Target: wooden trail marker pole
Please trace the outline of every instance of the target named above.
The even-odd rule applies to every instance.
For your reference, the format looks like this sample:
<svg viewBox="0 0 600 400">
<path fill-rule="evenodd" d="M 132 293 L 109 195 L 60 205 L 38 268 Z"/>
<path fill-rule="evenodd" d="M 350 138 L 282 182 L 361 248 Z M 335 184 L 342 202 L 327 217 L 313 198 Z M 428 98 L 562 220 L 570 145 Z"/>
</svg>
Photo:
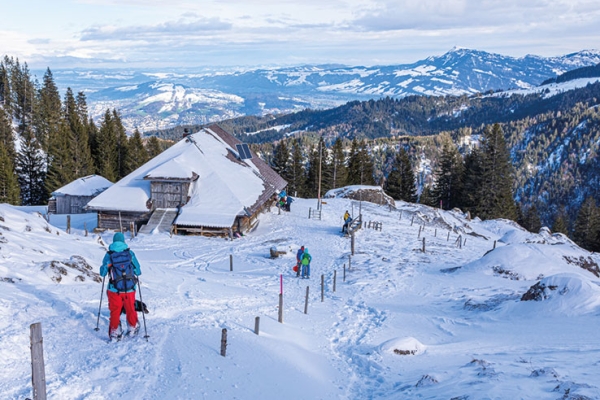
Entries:
<svg viewBox="0 0 600 400">
<path fill-rule="evenodd" d="M 225 357 L 226 356 L 227 338 L 227 329 L 223 327 L 222 332 L 221 343 L 221 347 L 220 352 L 221 356 Z"/>
<path fill-rule="evenodd" d="M 335 294 L 336 290 L 336 282 L 337 270 L 334 270 L 333 283 L 333 291 Z"/>
<path fill-rule="evenodd" d="M 282 280 L 283 275 L 281 273 L 280 275 L 280 286 L 279 303 L 278 318 L 278 322 L 283 323 L 283 278 Z"/>
<path fill-rule="evenodd" d="M 307 314 L 308 308 L 309 290 L 309 286 L 306 287 L 305 303 L 304 310 L 304 314 Z"/>
<path fill-rule="evenodd" d="M 321 302 L 324 302 L 324 276 L 322 273 L 321 278 Z"/>
<path fill-rule="evenodd" d="M 256 335 L 260 335 L 259 334 L 260 317 L 258 315 L 256 318 L 255 316 L 255 327 L 254 332 Z"/>
<path fill-rule="evenodd" d="M 45 370 L 43 352 L 43 341 L 41 323 L 35 323 L 30 326 L 30 343 L 32 366 L 32 374 L 33 396 L 33 400 L 46 400 L 46 389 Z"/>
</svg>

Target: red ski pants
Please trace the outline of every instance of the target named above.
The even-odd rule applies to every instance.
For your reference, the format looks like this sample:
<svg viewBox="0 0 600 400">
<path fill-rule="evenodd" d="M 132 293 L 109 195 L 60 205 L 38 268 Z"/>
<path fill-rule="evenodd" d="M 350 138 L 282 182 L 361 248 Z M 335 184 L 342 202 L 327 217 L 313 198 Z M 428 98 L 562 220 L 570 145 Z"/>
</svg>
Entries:
<svg viewBox="0 0 600 400">
<path fill-rule="evenodd" d="M 118 293 L 108 290 L 107 292 L 109 308 L 110 312 L 109 333 L 117 329 L 120 324 L 120 317 L 122 309 L 125 308 L 126 316 L 129 326 L 134 327 L 137 325 L 138 319 L 137 313 L 135 310 L 135 292 L 125 293 Z"/>
</svg>

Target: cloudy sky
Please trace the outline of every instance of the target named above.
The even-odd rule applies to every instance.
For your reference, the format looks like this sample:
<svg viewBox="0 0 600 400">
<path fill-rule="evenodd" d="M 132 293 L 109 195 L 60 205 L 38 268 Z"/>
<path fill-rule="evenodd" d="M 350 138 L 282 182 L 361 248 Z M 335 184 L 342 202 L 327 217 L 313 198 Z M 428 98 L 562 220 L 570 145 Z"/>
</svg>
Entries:
<svg viewBox="0 0 600 400">
<path fill-rule="evenodd" d="M 340 63 L 350 65 L 365 65 L 411 63 L 428 56 L 442 54 L 455 46 L 476 49 L 518 57 L 530 54 L 545 56 L 560 55 L 585 49 L 600 49 L 600 0 L 238 0 L 0 0 L 2 12 L 0 27 L 0 54 L 19 58 L 33 68 L 97 67 L 168 67 L 293 65 L 309 63 Z"/>
</svg>

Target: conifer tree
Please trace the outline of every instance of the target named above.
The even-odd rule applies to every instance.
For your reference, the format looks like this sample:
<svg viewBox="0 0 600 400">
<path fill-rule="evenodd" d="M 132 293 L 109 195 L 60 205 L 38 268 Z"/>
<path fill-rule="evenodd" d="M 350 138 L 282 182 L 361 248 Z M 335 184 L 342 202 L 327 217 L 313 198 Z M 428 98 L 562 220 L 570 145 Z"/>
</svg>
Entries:
<svg viewBox="0 0 600 400">
<path fill-rule="evenodd" d="M 98 144 L 96 157 L 97 173 L 110 181 L 114 182 L 118 179 L 117 160 L 117 152 L 116 145 L 117 141 L 116 136 L 117 136 L 112 114 L 108 108 L 105 113 L 98 132 L 97 139 Z"/>
<path fill-rule="evenodd" d="M 62 106 L 59 92 L 54 80 L 52 73 L 48 67 L 44 75 L 42 87 L 39 89 L 38 98 L 39 96 L 37 111 L 34 117 L 34 121 L 43 151 L 46 152 L 48 159 L 52 156 L 49 152 L 50 144 L 55 139 L 58 134 L 60 127 L 62 112 Z"/>
<path fill-rule="evenodd" d="M 147 144 L 147 150 L 149 158 L 150 160 L 158 155 L 163 151 L 160 143 L 158 138 L 156 136 L 152 136 L 148 139 Z"/>
<path fill-rule="evenodd" d="M 62 119 L 59 130 L 51 142 L 48 154 L 47 175 L 45 181 L 45 188 L 48 196 L 54 191 L 76 179 L 74 164 L 75 160 L 72 154 L 73 133 L 70 128 L 67 119 Z"/>
<path fill-rule="evenodd" d="M 499 124 L 494 124 L 492 128 L 488 126 L 484 129 L 482 143 L 481 186 L 479 192 L 479 205 L 476 210 L 478 216 L 483 219 L 505 218 L 507 219 L 516 220 L 517 214 L 517 210 L 513 195 L 512 187 L 513 179 L 513 170 L 508 150 L 504 138 L 502 130 Z"/>
<path fill-rule="evenodd" d="M 276 172 L 282 177 L 287 180 L 286 178 L 288 171 L 288 166 L 290 154 L 286 143 L 285 139 L 281 139 L 275 147 L 273 157 L 271 160 L 271 165 L 272 169 Z"/>
<path fill-rule="evenodd" d="M 553 233 L 561 233 L 568 236 L 568 222 L 566 214 L 563 207 L 559 212 L 555 215 L 553 224 L 551 229 Z"/>
<path fill-rule="evenodd" d="M 526 209 L 523 215 L 523 221 L 518 221 L 521 225 L 530 232 L 535 233 L 539 233 L 542 226 L 538 211 L 536 206 L 532 205 Z"/>
<path fill-rule="evenodd" d="M 0 104 L 10 115 L 11 106 L 10 81 L 9 72 L 7 69 L 7 63 L 8 57 L 5 56 L 4 60 L 0 60 Z"/>
<path fill-rule="evenodd" d="M 589 195 L 582 205 L 577 215 L 574 226 L 573 233 L 573 239 L 581 247 L 590 251 L 599 251 L 600 249 L 599 237 L 600 231 L 600 213 L 597 207 L 595 199 Z"/>
<path fill-rule="evenodd" d="M 464 172 L 463 160 L 456 147 L 453 143 L 448 140 L 443 143 L 442 151 L 437 166 L 434 171 L 435 182 L 432 191 L 432 195 L 435 205 L 447 210 L 460 206 L 463 185 L 462 180 Z"/>
<path fill-rule="evenodd" d="M 331 160 L 331 164 L 330 166 L 332 178 L 331 179 L 331 188 L 339 188 L 344 186 L 347 180 L 347 170 L 345 156 L 343 150 L 343 145 L 342 140 L 338 137 L 334 143 L 332 149 Z"/>
<path fill-rule="evenodd" d="M 13 115 L 18 125 L 17 130 L 20 135 L 27 135 L 35 133 L 32 128 L 32 118 L 34 107 L 34 103 L 36 99 L 36 93 L 27 64 L 21 65 L 17 59 L 11 66 L 10 74 L 11 100 Z M 39 142 L 39 138 L 37 138 L 36 142 Z"/>
<path fill-rule="evenodd" d="M 364 140 L 358 143 L 356 139 L 353 139 L 348 164 L 348 170 L 347 185 L 374 185 L 373 172 L 373 162 L 368 153 L 366 140 Z"/>
<path fill-rule="evenodd" d="M 8 203 L 14 205 L 20 205 L 20 190 L 18 181 L 15 174 L 15 170 L 13 160 L 9 155 L 4 142 L 0 140 L 0 203 Z"/>
<path fill-rule="evenodd" d="M 11 124 L 11 118 L 9 112 L 5 111 L 4 107 L 0 106 L 0 141 L 3 145 L 6 152 L 13 165 L 14 165 L 16 161 L 16 157 L 15 142 L 14 133 Z"/>
<path fill-rule="evenodd" d="M 82 120 L 80 116 L 80 111 L 83 106 L 78 104 L 74 96 L 72 90 L 68 88 L 65 95 L 64 108 L 64 117 L 67 123 L 71 140 L 69 144 L 72 161 L 72 174 L 74 179 L 91 174 L 94 170 L 94 164 L 91 153 L 88 132 L 86 125 L 87 120 L 87 116 Z"/>
<path fill-rule="evenodd" d="M 126 170 L 127 174 L 129 174 L 148 161 L 148 153 L 144 147 L 140 132 L 137 128 L 136 128 L 132 137 L 129 139 L 128 144 L 129 149 L 127 154 L 128 156 Z"/>
<path fill-rule="evenodd" d="M 303 197 L 305 196 L 306 176 L 306 172 L 305 172 L 301 146 L 298 140 L 294 139 L 292 146 L 292 154 L 288 170 L 289 173 L 286 179 L 288 182 L 288 193 L 298 196 Z"/>
<path fill-rule="evenodd" d="M 318 183 L 319 178 L 318 174 L 319 162 L 319 147 L 318 145 L 310 150 L 308 165 L 306 175 L 306 197 L 316 198 L 318 191 Z"/>
<path fill-rule="evenodd" d="M 125 129 L 123 125 L 119 114 L 116 109 L 113 109 L 113 126 L 115 134 L 116 144 L 116 160 L 117 164 L 116 166 L 117 180 L 121 179 L 127 175 L 128 145 L 127 147 L 128 140 Z"/>
<path fill-rule="evenodd" d="M 464 157 L 464 170 L 463 185 L 461 207 L 475 216 L 479 207 L 481 193 L 482 177 L 482 156 L 481 152 L 478 148 L 474 148 Z"/>
<path fill-rule="evenodd" d="M 427 185 L 425 185 L 422 190 L 421 194 L 419 197 L 419 203 L 422 204 L 434 207 L 437 207 L 436 200 L 432 195 L 432 190 L 431 186 Z"/>
<path fill-rule="evenodd" d="M 44 156 L 40 144 L 29 127 L 23 133 L 19 152 L 17 156 L 16 170 L 18 175 L 21 197 L 21 203 L 24 205 L 38 205 L 45 204 L 47 200 L 47 196 L 44 185 L 45 177 L 45 167 Z"/>
</svg>

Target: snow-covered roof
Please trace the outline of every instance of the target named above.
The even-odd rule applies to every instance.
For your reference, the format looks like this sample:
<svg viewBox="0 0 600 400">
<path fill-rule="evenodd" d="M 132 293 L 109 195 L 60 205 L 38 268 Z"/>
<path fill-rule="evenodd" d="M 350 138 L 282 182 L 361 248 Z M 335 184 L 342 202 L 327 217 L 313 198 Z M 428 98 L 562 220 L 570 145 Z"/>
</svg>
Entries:
<svg viewBox="0 0 600 400">
<path fill-rule="evenodd" d="M 188 194 L 190 198 L 187 204 L 183 206 L 175 222 L 178 225 L 214 227 L 229 227 L 233 225 L 236 216 L 254 212 L 265 200 L 286 186 L 286 182 L 254 154 L 252 159 L 240 160 L 234 144 L 242 143 L 217 126 L 212 125 L 186 137 L 115 184 L 108 190 L 88 203 L 87 209 L 99 211 L 115 211 L 148 212 L 147 202 L 151 197 L 151 181 L 168 179 L 177 180 L 188 179 L 192 181 Z"/>
<path fill-rule="evenodd" d="M 96 175 L 90 175 L 85 177 L 79 178 L 72 182 L 52 192 L 52 196 L 56 197 L 68 195 L 71 196 L 95 196 L 101 193 L 114 184 L 102 176 Z"/>
</svg>

